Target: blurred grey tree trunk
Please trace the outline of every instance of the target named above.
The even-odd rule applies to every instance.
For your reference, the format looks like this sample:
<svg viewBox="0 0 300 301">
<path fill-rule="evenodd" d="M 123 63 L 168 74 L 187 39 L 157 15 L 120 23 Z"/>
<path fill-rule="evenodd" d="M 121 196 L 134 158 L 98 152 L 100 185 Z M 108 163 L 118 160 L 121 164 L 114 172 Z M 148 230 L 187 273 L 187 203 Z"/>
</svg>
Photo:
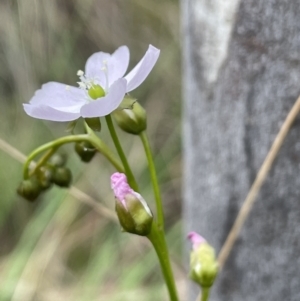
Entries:
<svg viewBox="0 0 300 301">
<path fill-rule="evenodd" d="M 181 0 L 184 56 L 183 60 L 184 80 L 184 129 L 183 133 L 185 166 L 184 205 L 185 231 L 195 230 L 200 233 L 219 251 L 231 227 L 239 209 L 281 125 L 300 92 L 300 0 Z M 291 130 L 274 164 L 266 182 L 238 240 L 213 290 L 211 300 L 250 301 L 265 300 L 280 301 L 285 300 L 300 301 L 300 128 L 299 117 Z M 194 286 L 189 300 L 194 300 L 197 290 Z"/>
</svg>

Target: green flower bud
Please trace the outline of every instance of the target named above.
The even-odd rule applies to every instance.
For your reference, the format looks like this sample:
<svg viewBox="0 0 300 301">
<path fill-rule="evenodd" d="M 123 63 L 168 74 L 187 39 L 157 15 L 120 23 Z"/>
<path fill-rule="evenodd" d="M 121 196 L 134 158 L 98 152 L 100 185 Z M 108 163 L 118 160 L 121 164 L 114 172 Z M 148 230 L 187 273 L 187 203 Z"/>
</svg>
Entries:
<svg viewBox="0 0 300 301">
<path fill-rule="evenodd" d="M 17 190 L 17 193 L 24 198 L 29 201 L 32 202 L 38 197 L 41 191 L 41 189 L 39 185 L 37 180 L 35 178 L 31 178 L 29 179 L 23 180 L 20 184 Z"/>
<path fill-rule="evenodd" d="M 44 165 L 46 166 L 41 166 L 37 171 L 36 173 L 37 179 L 42 190 L 47 189 L 52 185 L 52 180 L 54 171 L 54 167 L 49 165 Z"/>
<path fill-rule="evenodd" d="M 94 117 L 96 118 L 85 118 L 85 120 L 89 127 L 93 130 L 99 132 L 101 131 L 101 125 L 100 118 L 98 117 Z"/>
<path fill-rule="evenodd" d="M 57 154 L 57 153 L 55 154 L 50 158 L 48 162 L 49 162 L 49 164 L 54 166 L 56 167 L 60 167 L 64 166 L 67 160 L 67 159 L 66 155 L 62 154 Z"/>
<path fill-rule="evenodd" d="M 127 232 L 135 234 L 142 236 L 146 236 L 150 233 L 153 219 L 153 216 L 148 206 L 146 208 L 139 198 L 133 194 L 129 194 L 125 196 L 126 208 L 122 203 L 118 201 L 116 203 L 116 211 L 121 225 L 123 229 Z"/>
<path fill-rule="evenodd" d="M 87 163 L 90 162 L 96 153 L 97 151 L 90 143 L 86 141 L 81 141 L 83 142 L 77 142 L 75 145 L 75 150 L 77 154 L 78 154 L 82 161 Z"/>
<path fill-rule="evenodd" d="M 136 101 L 135 101 L 130 108 L 127 108 L 116 110 L 112 113 L 119 127 L 126 132 L 129 133 L 137 135 L 139 134 L 147 128 L 147 125 L 146 112 L 142 106 Z"/>
<path fill-rule="evenodd" d="M 72 174 L 69 168 L 65 167 L 56 167 L 54 170 L 52 181 L 57 185 L 61 187 L 69 187 L 71 183 L 72 179 Z"/>
<path fill-rule="evenodd" d="M 208 288 L 212 286 L 216 277 L 218 273 L 218 264 L 215 256 L 215 252 L 213 248 L 199 235 L 195 232 L 191 232 L 188 236 L 193 243 L 193 250 L 190 257 L 190 278 L 199 284 L 203 288 Z"/>
</svg>

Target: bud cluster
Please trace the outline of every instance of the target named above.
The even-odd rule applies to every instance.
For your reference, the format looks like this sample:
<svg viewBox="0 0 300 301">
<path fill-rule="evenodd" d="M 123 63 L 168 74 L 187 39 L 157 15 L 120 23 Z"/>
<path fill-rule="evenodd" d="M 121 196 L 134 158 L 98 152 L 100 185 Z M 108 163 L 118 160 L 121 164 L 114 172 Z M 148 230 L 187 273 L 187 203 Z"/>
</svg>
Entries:
<svg viewBox="0 0 300 301">
<path fill-rule="evenodd" d="M 48 189 L 54 184 L 60 187 L 69 187 L 71 183 L 72 179 L 72 174 L 70 169 L 65 166 L 66 162 L 66 157 L 58 154 L 55 154 L 50 158 L 48 162 L 36 169 L 33 175 L 31 175 L 28 179 L 24 179 L 20 184 L 17 190 L 18 194 L 26 199 L 31 202 L 35 201 L 42 191 L 44 191 Z"/>
</svg>

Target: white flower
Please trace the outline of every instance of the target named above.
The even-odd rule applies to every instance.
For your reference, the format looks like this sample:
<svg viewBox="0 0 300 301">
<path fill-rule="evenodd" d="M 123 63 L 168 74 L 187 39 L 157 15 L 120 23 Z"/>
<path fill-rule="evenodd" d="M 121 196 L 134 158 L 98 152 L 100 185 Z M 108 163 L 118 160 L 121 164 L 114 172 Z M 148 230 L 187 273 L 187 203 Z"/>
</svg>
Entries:
<svg viewBox="0 0 300 301">
<path fill-rule="evenodd" d="M 144 81 L 151 71 L 155 64 L 159 56 L 160 50 L 150 44 L 148 49 L 144 56 L 136 66 L 124 77 L 123 77 L 128 67 L 129 61 L 129 50 L 127 46 L 121 46 L 112 54 L 101 52 L 96 53 L 89 57 L 86 63 L 85 72 L 79 70 L 77 74 L 80 78 L 79 87 L 68 86 L 64 84 L 55 82 L 51 82 L 44 84 L 40 90 L 37 90 L 35 94 L 28 104 L 23 104 L 25 112 L 32 117 L 40 119 L 55 121 L 71 121 L 81 117 L 88 118 L 105 116 L 117 109 L 124 97 L 126 92 L 130 92 L 136 88 Z"/>
</svg>

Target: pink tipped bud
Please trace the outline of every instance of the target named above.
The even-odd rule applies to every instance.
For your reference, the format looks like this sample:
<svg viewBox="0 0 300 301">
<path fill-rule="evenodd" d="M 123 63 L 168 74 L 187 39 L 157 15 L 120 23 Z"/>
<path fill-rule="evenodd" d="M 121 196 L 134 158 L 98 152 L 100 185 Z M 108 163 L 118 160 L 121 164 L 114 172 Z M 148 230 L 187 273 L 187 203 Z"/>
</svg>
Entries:
<svg viewBox="0 0 300 301">
<path fill-rule="evenodd" d="M 126 207 L 125 197 L 127 194 L 131 194 L 134 193 L 133 189 L 131 189 L 131 188 L 127 182 L 127 178 L 125 174 L 121 173 L 114 173 L 111 177 L 111 187 L 117 200 L 118 200 Z"/>
<path fill-rule="evenodd" d="M 213 248 L 207 242 L 202 236 L 195 232 L 190 232 L 188 235 L 188 239 L 192 242 L 193 246 L 193 250 L 192 250 L 190 258 L 190 275 L 191 279 L 198 283 L 202 288 L 207 288 L 212 286 L 216 277 L 218 273 L 218 264 L 215 257 L 215 252 Z"/>
<path fill-rule="evenodd" d="M 191 242 L 193 244 L 193 248 L 194 250 L 198 248 L 202 243 L 206 243 L 206 240 L 201 236 L 197 233 L 193 231 L 189 233 L 187 237 L 188 237 L 188 238 Z"/>
<path fill-rule="evenodd" d="M 126 176 L 121 173 L 114 173 L 111 177 L 111 188 L 113 189 L 116 200 L 116 211 L 121 225 L 125 231 L 136 234 L 144 236 L 150 234 L 153 218 L 152 213 L 146 202 L 140 194 L 136 192 L 128 185 Z"/>
</svg>

